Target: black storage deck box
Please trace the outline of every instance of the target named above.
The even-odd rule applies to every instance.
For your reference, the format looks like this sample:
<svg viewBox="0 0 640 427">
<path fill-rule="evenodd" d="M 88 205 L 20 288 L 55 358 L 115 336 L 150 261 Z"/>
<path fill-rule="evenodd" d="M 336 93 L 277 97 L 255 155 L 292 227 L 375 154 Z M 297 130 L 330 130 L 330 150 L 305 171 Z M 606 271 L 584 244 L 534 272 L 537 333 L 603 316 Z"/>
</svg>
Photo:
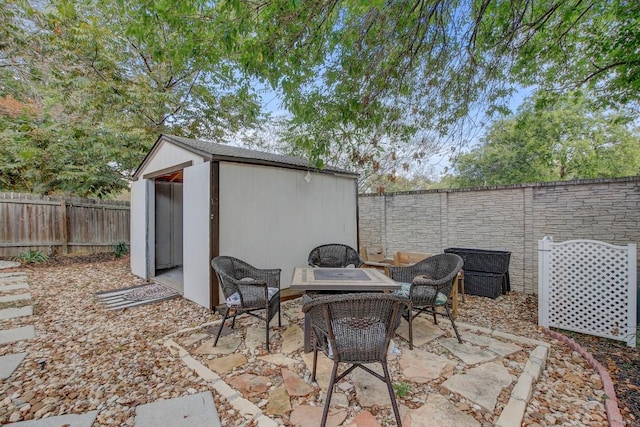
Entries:
<svg viewBox="0 0 640 427">
<path fill-rule="evenodd" d="M 492 298 L 496 298 L 500 292 L 507 293 L 510 289 L 509 266 L 511 252 L 505 251 L 453 247 L 444 250 L 445 253 L 453 253 L 458 255 L 463 259 L 464 263 L 463 267 L 465 278 L 465 293 L 473 295 L 487 296 Z"/>
<path fill-rule="evenodd" d="M 464 274 L 465 294 L 475 295 L 489 297 L 493 299 L 497 298 L 501 292 L 504 293 L 503 289 L 505 276 L 501 274 L 478 272 L 465 270 Z"/>
<path fill-rule="evenodd" d="M 511 252 L 479 249 L 457 248 L 449 248 L 444 250 L 445 253 L 453 253 L 459 255 L 464 260 L 464 270 L 504 274 L 508 272 Z"/>
</svg>

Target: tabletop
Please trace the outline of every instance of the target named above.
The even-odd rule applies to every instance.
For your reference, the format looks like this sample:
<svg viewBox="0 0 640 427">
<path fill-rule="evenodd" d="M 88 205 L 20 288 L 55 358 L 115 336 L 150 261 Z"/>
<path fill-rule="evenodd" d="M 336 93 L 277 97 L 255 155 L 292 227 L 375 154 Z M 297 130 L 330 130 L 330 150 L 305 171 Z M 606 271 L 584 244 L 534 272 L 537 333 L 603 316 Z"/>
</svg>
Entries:
<svg viewBox="0 0 640 427">
<path fill-rule="evenodd" d="M 368 292 L 397 290 L 401 288 L 400 284 L 391 279 L 380 270 L 369 268 L 324 268 L 298 267 L 294 269 L 292 281 L 290 289 L 325 291 L 363 291 Z"/>
</svg>

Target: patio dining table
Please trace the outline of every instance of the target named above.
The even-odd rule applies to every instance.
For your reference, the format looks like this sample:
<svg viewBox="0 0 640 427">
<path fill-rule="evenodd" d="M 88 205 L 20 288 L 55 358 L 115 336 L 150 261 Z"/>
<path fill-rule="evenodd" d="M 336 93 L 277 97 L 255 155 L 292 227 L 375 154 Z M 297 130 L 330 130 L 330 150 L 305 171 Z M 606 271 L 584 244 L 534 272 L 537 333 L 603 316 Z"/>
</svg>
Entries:
<svg viewBox="0 0 640 427">
<path fill-rule="evenodd" d="M 297 267 L 294 270 L 290 289 L 299 290 L 303 290 L 306 292 L 320 292 L 324 293 L 339 292 L 386 292 L 401 289 L 401 285 L 387 276 L 380 270 L 369 268 L 323 268 Z M 312 350 L 311 341 L 310 320 L 308 316 L 305 316 L 304 339 L 304 351 L 308 353 Z"/>
</svg>

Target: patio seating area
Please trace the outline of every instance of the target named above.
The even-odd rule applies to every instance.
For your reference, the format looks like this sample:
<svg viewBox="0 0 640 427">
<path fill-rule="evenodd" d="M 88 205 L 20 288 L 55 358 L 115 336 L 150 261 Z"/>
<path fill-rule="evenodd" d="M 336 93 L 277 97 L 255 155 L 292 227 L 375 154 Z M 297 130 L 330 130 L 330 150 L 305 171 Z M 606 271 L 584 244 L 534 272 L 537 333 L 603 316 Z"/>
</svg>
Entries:
<svg viewBox="0 0 640 427">
<path fill-rule="evenodd" d="M 321 354 L 318 358 L 317 383 L 311 381 L 313 354 L 303 352 L 303 305 L 299 298 L 282 302 L 282 328 L 272 319 L 269 352 L 265 347 L 265 322 L 246 315 L 238 316 L 235 329 L 224 328 L 218 346 L 212 347 L 223 317 L 181 298 L 119 311 L 108 311 L 93 295 L 102 290 L 141 284 L 129 271 L 126 260 L 58 268 L 28 270 L 29 291 L 34 301 L 34 315 L 4 321 L 4 328 L 35 324 L 36 338 L 2 346 L 1 353 L 27 352 L 24 360 L 0 390 L 4 399 L 0 415 L 1 423 L 97 411 L 95 425 L 135 425 L 139 406 L 211 391 L 221 425 L 270 426 L 300 426 L 319 425 L 333 363 Z M 428 420 L 440 425 L 475 426 L 497 423 L 517 391 L 526 367 L 543 356 L 540 346 L 549 348 L 539 381 L 532 383 L 523 425 L 569 424 L 607 426 L 602 385 L 596 372 L 569 347 L 542 334 L 536 327 L 535 297 L 513 292 L 494 300 L 470 295 L 456 320 L 466 344 L 459 346 L 449 323 L 441 322 L 436 327 L 430 317 L 419 317 L 412 351 L 404 340 L 394 338 L 387 359 L 403 425 L 416 427 Z M 385 384 L 366 373 L 355 371 L 336 386 L 328 417 L 327 426 L 396 425 Z M 488 384 L 486 373 L 501 373 L 492 393 L 480 392 L 473 384 Z M 408 337 L 407 322 L 401 322 L 399 334 Z"/>
<path fill-rule="evenodd" d="M 389 369 L 404 426 L 480 426 L 487 422 L 505 426 L 511 425 L 501 415 L 510 401 L 521 399 L 522 382 L 531 384 L 531 405 L 539 405 L 535 400 L 551 398 L 545 391 L 557 381 L 544 376 L 542 368 L 556 350 L 551 348 L 548 342 L 530 337 L 546 339 L 544 335 L 536 333 L 532 324 L 522 325 L 528 337 L 495 331 L 490 323 L 480 326 L 463 323 L 459 325 L 465 336 L 465 344 L 458 343 L 450 324 L 444 322 L 435 326 L 431 318 L 423 316 L 414 320 L 414 351 L 408 348 L 408 322 L 401 322 L 398 332 L 405 340 L 395 337 L 391 343 L 388 356 Z M 212 346 L 218 323 L 189 329 L 169 335 L 165 345 L 176 355 L 189 358 L 209 377 L 223 380 L 231 403 L 257 418 L 268 417 L 278 425 L 297 426 L 320 425 L 334 363 L 320 352 L 317 364 L 317 382 L 313 381 L 313 353 L 303 352 L 304 339 L 302 303 L 299 298 L 281 304 L 283 327 L 272 333 L 271 351 L 267 352 L 264 343 L 264 325 L 247 316 L 239 318 L 235 330 L 227 329 L 216 346 Z M 373 425 L 397 425 L 386 385 L 366 372 L 356 369 L 336 386 L 332 397 L 326 426 L 355 426 L 367 419 Z M 593 396 L 588 402 L 597 398 L 601 385 L 590 383 L 592 389 L 579 391 Z M 488 299 L 472 296 L 469 303 L 481 310 Z M 541 377 L 531 382 L 528 372 L 533 365 Z M 596 417 L 590 425 L 607 425 L 606 420 Z M 519 294 L 521 304 L 526 297 Z"/>
</svg>

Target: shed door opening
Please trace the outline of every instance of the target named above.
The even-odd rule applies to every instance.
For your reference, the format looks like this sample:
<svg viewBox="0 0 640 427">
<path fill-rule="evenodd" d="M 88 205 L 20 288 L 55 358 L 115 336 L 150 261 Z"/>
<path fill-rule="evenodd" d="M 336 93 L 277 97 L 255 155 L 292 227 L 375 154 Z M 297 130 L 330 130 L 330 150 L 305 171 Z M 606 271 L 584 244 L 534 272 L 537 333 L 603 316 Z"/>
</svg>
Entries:
<svg viewBox="0 0 640 427">
<path fill-rule="evenodd" d="M 156 178 L 155 183 L 155 280 L 175 288 L 183 293 L 183 274 L 182 270 L 183 260 L 183 187 L 182 170 Z"/>
</svg>

